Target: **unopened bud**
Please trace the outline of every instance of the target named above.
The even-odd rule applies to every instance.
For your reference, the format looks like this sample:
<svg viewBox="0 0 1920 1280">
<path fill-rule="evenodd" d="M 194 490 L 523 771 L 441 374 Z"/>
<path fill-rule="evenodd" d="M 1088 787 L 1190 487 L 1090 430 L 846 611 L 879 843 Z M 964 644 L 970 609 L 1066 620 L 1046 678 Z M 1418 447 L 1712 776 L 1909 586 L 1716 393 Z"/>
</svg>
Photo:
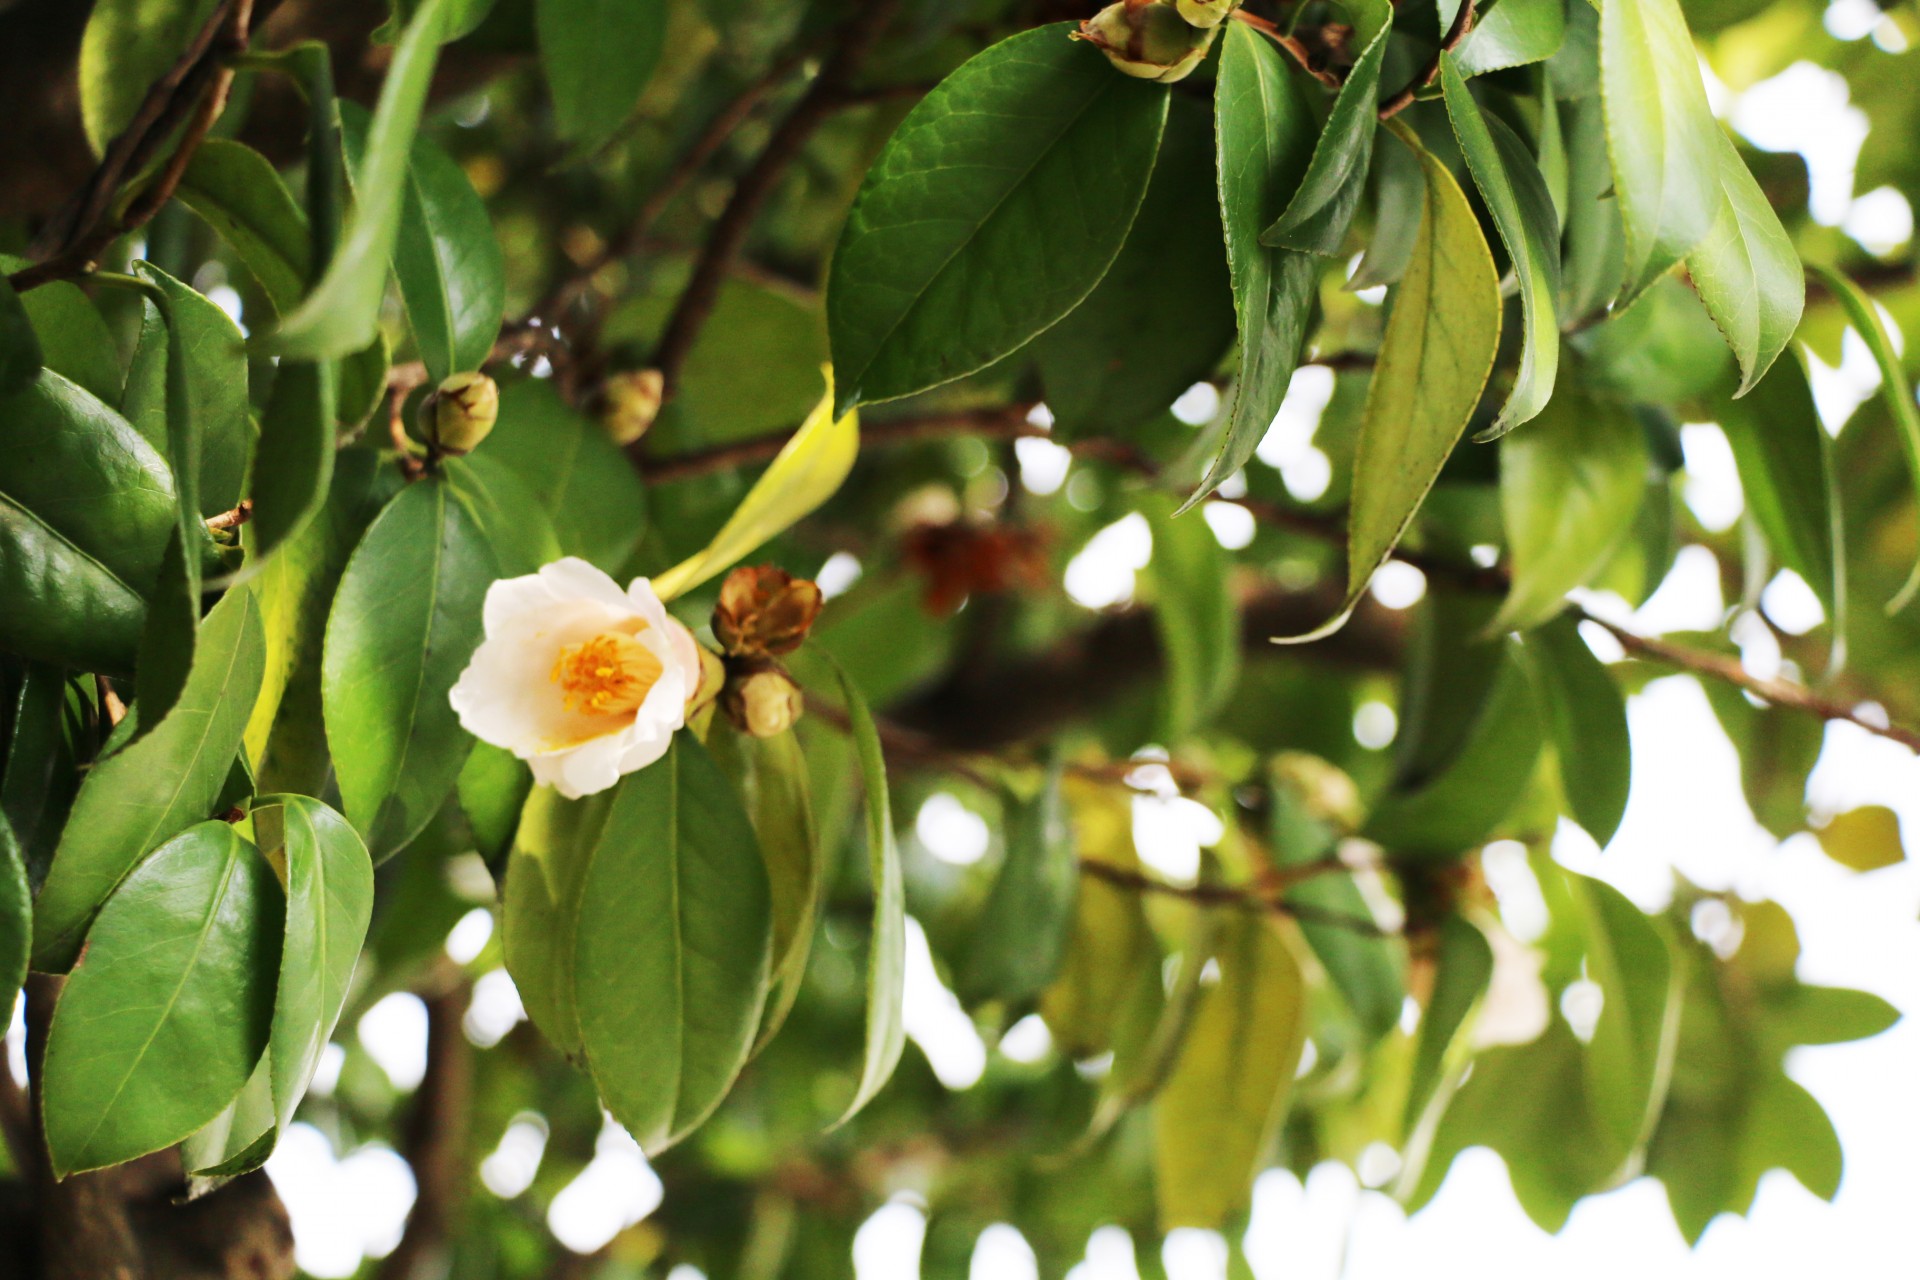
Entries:
<svg viewBox="0 0 1920 1280">
<path fill-rule="evenodd" d="M 777 656 L 792 652 L 803 642 L 822 608 L 823 598 L 818 585 L 809 580 L 796 579 L 776 566 L 738 567 L 724 580 L 712 618 L 713 631 L 729 655 L 756 657 Z"/>
<path fill-rule="evenodd" d="M 1217 26 L 1228 18 L 1242 0 L 1175 0 L 1176 7 L 1180 15 L 1191 25 L 1203 29 Z"/>
<path fill-rule="evenodd" d="M 453 374 L 427 396 L 420 408 L 422 435 L 440 454 L 465 455 L 485 440 L 497 422 L 499 402 L 498 386 L 490 376 L 476 372 Z"/>
<path fill-rule="evenodd" d="M 1115 68 L 1130 76 L 1167 83 L 1184 79 L 1204 60 L 1218 27 L 1199 28 L 1189 22 L 1174 4 L 1159 0 L 1143 4 L 1119 0 L 1083 22 L 1074 36 L 1101 49 Z"/>
<path fill-rule="evenodd" d="M 656 420 L 663 401 L 664 381 L 662 373 L 656 369 L 616 372 L 604 384 L 602 394 L 602 424 L 616 444 L 624 447 L 640 439 Z"/>
<path fill-rule="evenodd" d="M 722 698 L 722 705 L 732 723 L 750 736 L 763 739 L 774 737 L 791 729 L 804 711 L 804 696 L 798 685 L 785 673 L 775 668 L 766 668 L 729 683 Z"/>
</svg>

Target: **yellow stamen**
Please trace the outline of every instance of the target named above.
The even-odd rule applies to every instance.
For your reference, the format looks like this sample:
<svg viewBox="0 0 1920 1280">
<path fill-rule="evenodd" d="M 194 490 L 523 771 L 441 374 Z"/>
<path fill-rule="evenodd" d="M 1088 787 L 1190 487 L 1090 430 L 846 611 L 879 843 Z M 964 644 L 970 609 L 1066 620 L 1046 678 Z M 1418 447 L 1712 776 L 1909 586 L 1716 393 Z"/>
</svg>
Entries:
<svg viewBox="0 0 1920 1280">
<path fill-rule="evenodd" d="M 661 661 L 629 634 L 608 631 L 562 650 L 552 670 L 551 679 L 561 686 L 566 709 L 582 714 L 606 716 L 629 714 L 639 707 L 664 670 Z"/>
</svg>

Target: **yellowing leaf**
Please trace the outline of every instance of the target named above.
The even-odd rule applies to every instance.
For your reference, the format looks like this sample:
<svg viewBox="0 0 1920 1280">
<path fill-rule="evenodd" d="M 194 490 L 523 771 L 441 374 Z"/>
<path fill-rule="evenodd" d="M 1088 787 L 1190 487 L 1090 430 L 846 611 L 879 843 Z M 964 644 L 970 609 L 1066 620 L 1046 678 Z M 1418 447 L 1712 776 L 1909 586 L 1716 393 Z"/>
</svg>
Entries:
<svg viewBox="0 0 1920 1280">
<path fill-rule="evenodd" d="M 1870 871 L 1897 864 L 1905 858 L 1898 816 L 1890 809 L 1879 805 L 1867 805 L 1835 816 L 1817 835 L 1823 850 L 1835 861 L 1855 871 Z"/>
<path fill-rule="evenodd" d="M 814 511 L 836 492 L 850 471 L 858 451 L 857 413 L 851 412 L 836 420 L 832 417 L 833 391 L 831 370 L 826 370 L 826 394 L 707 547 L 654 579 L 652 585 L 661 599 L 670 599 L 718 575 Z"/>
</svg>

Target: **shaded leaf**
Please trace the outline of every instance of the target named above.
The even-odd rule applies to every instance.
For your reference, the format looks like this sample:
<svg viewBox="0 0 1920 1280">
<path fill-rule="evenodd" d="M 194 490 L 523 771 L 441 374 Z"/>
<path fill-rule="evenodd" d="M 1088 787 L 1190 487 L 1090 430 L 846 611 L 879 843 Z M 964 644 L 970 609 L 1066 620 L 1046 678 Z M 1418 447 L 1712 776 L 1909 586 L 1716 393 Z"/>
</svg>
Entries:
<svg viewBox="0 0 1920 1280">
<path fill-rule="evenodd" d="M 647 492 L 630 463 L 597 422 L 569 408 L 548 381 L 526 380 L 503 387 L 498 425 L 475 457 L 506 465 L 532 490 L 549 516 L 562 554 L 579 556 L 611 574 L 620 572 L 646 530 Z"/>
<path fill-rule="evenodd" d="M 80 109 L 88 140 L 96 154 L 104 153 L 116 136 L 129 124 L 152 83 L 157 80 L 174 64 L 212 13 L 218 0 L 101 0 L 93 6 L 81 43 L 78 70 Z"/>
<path fill-rule="evenodd" d="M 1152 531 L 1153 555 L 1147 571 L 1157 632 L 1166 663 L 1162 725 L 1167 743 L 1177 743 L 1201 728 L 1232 692 L 1240 670 L 1240 618 L 1232 586 L 1232 559 L 1200 515 L 1174 516 L 1172 500 L 1150 500 L 1144 503 Z"/>
<path fill-rule="evenodd" d="M 1572 815 L 1603 849 L 1615 834 L 1627 806 L 1631 769 L 1631 749 L 1624 697 L 1613 679 L 1584 641 L 1573 618 L 1565 615 L 1529 633 L 1525 645 L 1533 661 L 1559 766 L 1561 782 Z"/>
<path fill-rule="evenodd" d="M 584 150 L 595 148 L 608 140 L 635 109 L 641 93 L 659 63 L 667 33 L 667 5 L 660 0 L 537 0 L 534 10 L 542 68 L 551 91 L 558 133 Z"/>
<path fill-rule="evenodd" d="M 1005 812 L 1005 856 L 972 931 L 956 973 L 957 991 L 970 1004 L 996 999 L 1015 1009 L 1041 994 L 1059 969 L 1074 908 L 1078 875 L 1072 831 L 1067 819 L 1058 769 L 1053 768 L 1038 796 L 1009 800 Z"/>
<path fill-rule="evenodd" d="M 8 396 L 22 389 L 38 374 L 44 363 L 42 349 L 31 319 L 20 298 L 4 275 L 0 275 L 0 396 Z"/>
</svg>

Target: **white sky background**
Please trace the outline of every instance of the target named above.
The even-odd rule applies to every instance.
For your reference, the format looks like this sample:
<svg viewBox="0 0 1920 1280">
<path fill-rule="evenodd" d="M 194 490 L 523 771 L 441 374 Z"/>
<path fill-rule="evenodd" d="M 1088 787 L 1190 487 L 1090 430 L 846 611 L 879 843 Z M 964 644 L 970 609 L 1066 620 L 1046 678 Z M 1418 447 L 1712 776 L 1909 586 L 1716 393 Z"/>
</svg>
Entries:
<svg viewBox="0 0 1920 1280">
<path fill-rule="evenodd" d="M 1910 1017 L 1869 1042 L 1795 1050 L 1788 1071 L 1821 1101 L 1840 1133 L 1847 1169 L 1836 1202 L 1825 1204 L 1778 1171 L 1764 1180 L 1750 1219 L 1720 1218 L 1694 1251 L 1678 1235 L 1659 1185 L 1646 1179 L 1581 1204 L 1559 1237 L 1535 1229 L 1513 1198 L 1500 1160 L 1482 1149 L 1460 1158 L 1435 1201 L 1412 1220 L 1341 1167 L 1321 1166 L 1303 1184 L 1280 1170 L 1261 1177 L 1247 1247 L 1258 1280 L 1604 1279 L 1792 1279 L 1820 1275 L 1894 1276 L 1920 1273 L 1912 1218 L 1920 1199 L 1920 1027 Z M 1909 1015 L 1920 1012 L 1920 861 L 1860 876 L 1837 867 L 1803 834 L 1778 846 L 1753 820 L 1740 791 L 1737 757 L 1690 678 L 1659 679 L 1630 704 L 1635 765 L 1630 810 L 1604 856 L 1574 827 L 1565 828 L 1553 851 L 1572 868 L 1610 881 L 1650 910 L 1665 902 L 1675 869 L 1703 886 L 1781 901 L 1801 930 L 1803 981 L 1874 990 Z M 1879 253 L 1912 238 L 1913 210 L 1894 192 L 1852 193 L 1852 166 L 1865 130 L 1838 77 L 1805 63 L 1736 97 L 1709 79 L 1716 109 L 1758 145 L 1806 153 L 1813 171 L 1815 215 Z M 414 1191 L 404 1161 L 378 1145 L 338 1154 L 315 1128 L 295 1124 L 267 1166 L 291 1211 L 301 1266 L 317 1277 L 345 1276 L 396 1242 Z M 663 1188 L 629 1138 L 609 1124 L 590 1167 L 551 1206 L 549 1225 L 567 1246 L 588 1252 L 658 1207 Z M 1910 850 L 1920 843 L 1920 762 L 1904 749 L 1850 726 L 1831 726 L 1808 796 L 1820 814 L 1878 802 L 1898 811 Z M 983 1072 L 989 1050 L 938 978 L 917 924 L 909 941 L 908 1030 L 949 1088 L 969 1088 Z M 1324 458 L 1310 442 L 1329 389 L 1307 370 L 1259 454 L 1303 498 L 1325 488 Z M 1069 568 L 1068 593 L 1090 608 L 1125 602 L 1152 549 L 1145 522 L 1130 516 Z M 914 1280 L 925 1222 L 919 1209 L 902 1201 L 881 1208 L 860 1235 L 850 1262 L 857 1280 Z M 424 1063 L 425 1011 L 408 995 L 378 1005 L 354 1031 L 371 1056 L 404 1088 L 416 1083 Z M 1695 551 L 1633 622 L 1648 631 L 1717 624 L 1722 606 L 1714 573 Z M 1689 499 L 1704 524 L 1720 527 L 1739 515 L 1739 481 L 1717 429 L 1688 433 Z M 1212 815 L 1168 807 L 1143 810 L 1135 830 L 1145 855 L 1175 871 L 1219 827 Z M 519 1195 L 532 1180 L 546 1142 L 543 1120 L 521 1116 L 482 1168 L 491 1194 Z M 914 827 L 931 854 L 961 864 L 984 853 L 984 826 L 952 797 L 935 797 Z M 1831 427 L 1872 391 L 1877 377 L 1854 338 L 1839 371 L 1814 365 L 1815 392 Z M 524 1015 L 504 971 L 482 977 L 466 1029 L 477 1044 L 493 1044 Z M 994 1226 L 980 1238 L 971 1273 L 982 1280 L 1028 1280 L 1036 1274 L 1031 1250 L 1013 1227 Z M 1224 1243 L 1204 1232 L 1178 1232 L 1163 1255 L 1175 1280 L 1220 1280 L 1225 1274 Z M 1072 1280 L 1136 1280 L 1133 1248 L 1122 1231 L 1098 1231 Z M 1059 489 L 1070 465 L 1063 449 L 1021 440 L 1022 482 L 1038 493 Z M 1892 40 L 1871 0 L 1836 0 L 1827 22 L 1837 37 Z M 1029 1018 L 996 1050 L 1027 1061 L 1049 1051 L 1043 1026 Z M 491 923 L 482 912 L 461 923 L 448 947 L 463 962 L 479 954 Z M 1205 516 L 1225 545 L 1242 546 L 1251 532 L 1230 504 L 1214 503 Z M 1383 604 L 1410 607 L 1422 585 L 1401 575 L 1376 584 Z M 1370 747 L 1391 738 L 1391 714 L 1358 727 Z M 334 1048 L 315 1087 L 325 1093 L 343 1055 Z M 1181 408 L 1202 419 L 1218 408 L 1197 395 Z M 20 1069 L 18 1017 L 7 1045 Z M 1769 661 L 1763 645 L 1746 655 L 1758 667 Z M 670 1280 L 699 1280 L 683 1267 Z"/>
</svg>

